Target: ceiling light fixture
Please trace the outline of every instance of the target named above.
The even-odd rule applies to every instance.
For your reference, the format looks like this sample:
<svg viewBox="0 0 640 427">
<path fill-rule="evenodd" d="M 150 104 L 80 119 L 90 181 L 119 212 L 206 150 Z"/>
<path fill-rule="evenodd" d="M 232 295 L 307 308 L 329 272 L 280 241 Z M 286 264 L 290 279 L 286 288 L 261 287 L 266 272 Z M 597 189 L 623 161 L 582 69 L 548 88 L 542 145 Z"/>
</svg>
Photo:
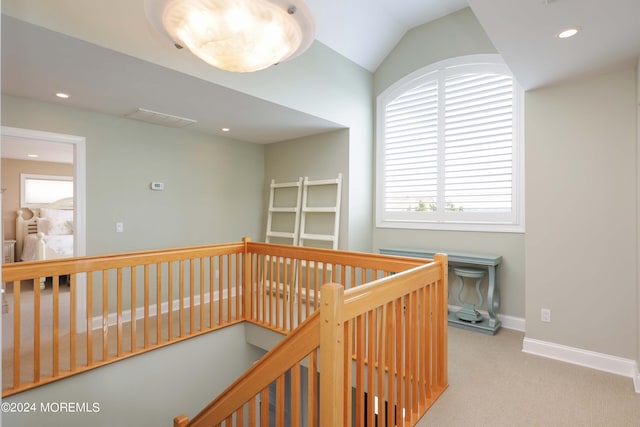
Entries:
<svg viewBox="0 0 640 427">
<path fill-rule="evenodd" d="M 230 130 L 230 128 L 224 127 L 220 129 L 222 132 L 229 132 Z"/>
<path fill-rule="evenodd" d="M 571 27 L 564 30 L 557 34 L 557 38 L 564 39 L 569 38 L 574 36 L 580 31 L 580 27 Z"/>
<path fill-rule="evenodd" d="M 27 154 L 27 157 L 32 158 L 37 158 L 40 156 L 37 154 Z"/>
<path fill-rule="evenodd" d="M 60 98 L 65 99 L 69 98 L 69 95 L 65 93 L 59 92 L 55 94 L 57 95 L 56 96 Z"/>
<path fill-rule="evenodd" d="M 145 0 L 145 9 L 148 19 L 171 39 L 174 44 L 185 47 L 202 60 L 217 68 L 234 72 L 246 72 L 257 71 L 298 56 L 310 46 L 315 36 L 315 23 L 309 9 L 302 0 Z"/>
</svg>

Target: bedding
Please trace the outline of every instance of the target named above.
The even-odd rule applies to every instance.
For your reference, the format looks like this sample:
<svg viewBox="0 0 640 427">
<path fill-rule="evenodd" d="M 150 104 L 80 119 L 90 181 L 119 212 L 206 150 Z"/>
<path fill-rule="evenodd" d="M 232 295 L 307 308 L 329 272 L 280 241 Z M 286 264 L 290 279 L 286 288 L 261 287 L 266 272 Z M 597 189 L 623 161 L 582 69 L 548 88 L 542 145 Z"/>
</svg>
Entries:
<svg viewBox="0 0 640 427">
<path fill-rule="evenodd" d="M 62 258 L 73 256 L 74 242 L 74 220 L 73 199 L 69 198 L 56 201 L 40 208 L 29 209 L 25 208 L 18 210 L 16 222 L 16 252 L 18 261 L 27 261 Z M 31 218 L 25 219 L 24 215 L 29 210 L 32 214 Z"/>
<path fill-rule="evenodd" d="M 69 257 L 73 256 L 74 236 L 67 234 L 61 235 L 43 235 L 42 237 L 48 252 L 46 259 Z M 35 234 L 31 234 L 26 237 L 20 259 L 22 261 L 31 261 L 39 259 L 37 256 L 37 246 L 38 236 Z"/>
</svg>

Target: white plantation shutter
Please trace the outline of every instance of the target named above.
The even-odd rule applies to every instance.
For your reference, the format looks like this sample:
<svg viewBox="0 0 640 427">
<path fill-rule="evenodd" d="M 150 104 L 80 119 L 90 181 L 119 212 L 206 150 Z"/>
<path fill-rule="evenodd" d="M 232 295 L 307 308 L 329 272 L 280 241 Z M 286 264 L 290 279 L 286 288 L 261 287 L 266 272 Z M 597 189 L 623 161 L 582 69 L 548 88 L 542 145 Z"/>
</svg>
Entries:
<svg viewBox="0 0 640 427">
<path fill-rule="evenodd" d="M 387 105 L 385 142 L 385 210 L 390 211 L 407 211 L 425 209 L 424 206 L 435 203 L 438 191 L 437 184 L 438 156 L 438 90 L 436 82 L 430 82 L 402 95 Z"/>
<path fill-rule="evenodd" d="M 409 81 L 380 96 L 378 103 L 378 201 L 377 205 L 378 225 L 406 227 L 434 224 L 490 224 L 517 225 L 519 221 L 519 188 L 516 86 L 506 66 L 485 63 L 453 66 L 444 65 L 417 78 L 413 75 Z"/>
<path fill-rule="evenodd" d="M 445 79 L 444 145 L 445 155 L 444 191 L 448 210 L 460 209 L 471 212 L 499 212 L 510 211 L 512 206 L 512 156 L 513 124 L 512 79 L 507 76 L 492 74 L 463 74 Z"/>
</svg>

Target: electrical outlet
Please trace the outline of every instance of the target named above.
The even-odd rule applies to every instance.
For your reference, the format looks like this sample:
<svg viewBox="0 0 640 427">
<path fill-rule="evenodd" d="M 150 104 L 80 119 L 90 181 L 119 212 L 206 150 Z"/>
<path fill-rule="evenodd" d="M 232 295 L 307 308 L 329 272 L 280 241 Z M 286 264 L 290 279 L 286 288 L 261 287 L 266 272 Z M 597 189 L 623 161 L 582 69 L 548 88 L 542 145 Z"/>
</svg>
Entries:
<svg viewBox="0 0 640 427">
<path fill-rule="evenodd" d="M 124 226 L 122 222 L 117 222 L 116 225 L 116 232 L 120 233 L 124 232 Z"/>
<path fill-rule="evenodd" d="M 541 311 L 541 321 L 544 322 L 551 322 L 551 311 L 550 309 L 542 308 Z"/>
</svg>

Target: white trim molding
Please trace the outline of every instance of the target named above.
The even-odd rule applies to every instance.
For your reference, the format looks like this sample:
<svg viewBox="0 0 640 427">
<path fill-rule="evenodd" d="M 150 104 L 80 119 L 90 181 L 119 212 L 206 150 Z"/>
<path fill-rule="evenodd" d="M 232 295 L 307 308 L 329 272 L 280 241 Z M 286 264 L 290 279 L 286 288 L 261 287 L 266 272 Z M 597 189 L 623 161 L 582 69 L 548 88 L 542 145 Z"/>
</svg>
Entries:
<svg viewBox="0 0 640 427">
<path fill-rule="evenodd" d="M 525 337 L 523 341 L 523 352 L 556 360 L 623 376 L 633 379 L 636 393 L 640 393 L 640 377 L 638 371 L 638 366 L 635 360 L 623 358 L 615 356 L 591 351 L 544 341 Z"/>
</svg>

